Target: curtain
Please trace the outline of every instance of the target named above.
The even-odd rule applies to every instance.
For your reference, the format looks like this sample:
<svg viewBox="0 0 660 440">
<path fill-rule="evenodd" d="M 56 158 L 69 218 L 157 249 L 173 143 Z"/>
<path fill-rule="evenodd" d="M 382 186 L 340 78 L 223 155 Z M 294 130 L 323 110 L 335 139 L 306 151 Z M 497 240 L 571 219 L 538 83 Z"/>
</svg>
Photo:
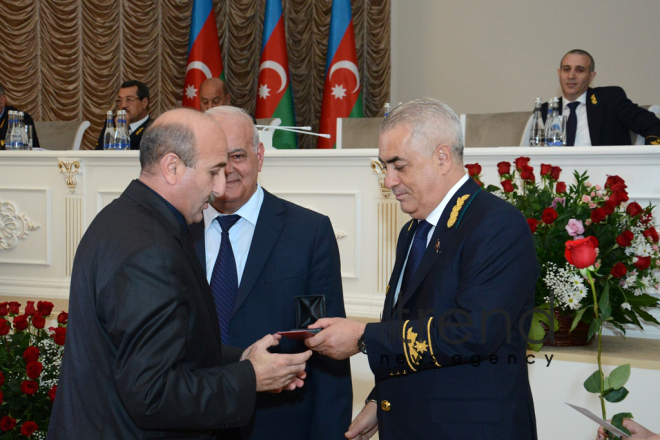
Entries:
<svg viewBox="0 0 660 440">
<path fill-rule="evenodd" d="M 31 114 L 35 120 L 89 120 L 91 124 L 84 137 L 83 148 L 93 148 L 105 119 L 105 111 L 113 109 L 118 86 L 128 79 L 138 79 L 150 87 L 150 114 L 154 117 L 171 108 L 180 106 L 185 73 L 192 0 L 0 0 L 0 84 L 5 88 L 9 103 Z M 321 105 L 331 6 L 331 0 L 283 0 L 283 7 L 297 125 L 310 125 L 317 131 Z M 214 4 L 227 84 L 234 104 L 253 114 L 255 108 L 265 0 L 215 0 Z M 390 71 L 390 0 L 352 0 L 352 6 L 360 73 L 362 78 L 365 117 L 378 116 L 389 97 Z M 316 137 L 300 135 L 300 148 L 315 148 Z"/>
</svg>

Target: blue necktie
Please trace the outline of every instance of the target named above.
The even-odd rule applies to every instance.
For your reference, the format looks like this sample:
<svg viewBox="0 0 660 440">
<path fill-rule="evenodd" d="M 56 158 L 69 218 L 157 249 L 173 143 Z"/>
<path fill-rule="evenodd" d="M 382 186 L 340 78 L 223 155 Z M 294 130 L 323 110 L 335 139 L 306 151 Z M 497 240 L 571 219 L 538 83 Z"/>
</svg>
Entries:
<svg viewBox="0 0 660 440">
<path fill-rule="evenodd" d="M 576 109 L 580 103 L 579 101 L 575 101 L 567 104 L 568 108 L 570 109 L 570 113 L 567 120 L 566 127 L 567 142 L 566 146 L 574 146 L 575 142 L 577 126 L 577 120 Z"/>
<path fill-rule="evenodd" d="M 222 342 L 227 344 L 229 337 L 229 324 L 231 319 L 238 290 L 238 280 L 236 263 L 231 243 L 229 237 L 229 230 L 241 217 L 238 215 L 217 216 L 216 218 L 222 230 L 221 237 L 221 243 L 218 255 L 213 270 L 210 284 L 221 331 Z"/>
<path fill-rule="evenodd" d="M 424 220 L 418 222 L 418 224 L 408 258 L 404 272 L 400 291 L 397 298 L 404 294 L 417 269 L 419 266 L 427 246 L 428 234 L 433 225 Z"/>
</svg>

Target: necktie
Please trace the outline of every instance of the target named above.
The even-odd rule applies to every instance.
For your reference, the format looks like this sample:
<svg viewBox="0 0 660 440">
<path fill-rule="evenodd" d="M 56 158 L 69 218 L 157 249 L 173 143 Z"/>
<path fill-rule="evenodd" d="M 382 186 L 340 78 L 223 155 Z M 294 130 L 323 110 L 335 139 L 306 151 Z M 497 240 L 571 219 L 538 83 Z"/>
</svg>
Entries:
<svg viewBox="0 0 660 440">
<path fill-rule="evenodd" d="M 216 218 L 222 231 L 221 236 L 221 243 L 218 255 L 213 270 L 210 284 L 221 331 L 222 342 L 227 344 L 229 335 L 229 326 L 238 289 L 238 280 L 236 264 L 231 243 L 229 237 L 229 230 L 241 217 L 237 215 L 217 216 Z"/>
<path fill-rule="evenodd" d="M 398 299 L 406 290 L 421 261 L 427 246 L 427 242 L 428 234 L 432 227 L 432 225 L 423 219 L 418 224 L 410 251 L 408 257 L 399 294 L 395 300 L 395 304 Z"/>
<path fill-rule="evenodd" d="M 575 101 L 567 104 L 568 108 L 570 109 L 570 113 L 567 120 L 566 127 L 567 142 L 566 146 L 574 146 L 575 142 L 577 126 L 577 120 L 576 109 L 580 103 L 579 101 Z"/>
</svg>

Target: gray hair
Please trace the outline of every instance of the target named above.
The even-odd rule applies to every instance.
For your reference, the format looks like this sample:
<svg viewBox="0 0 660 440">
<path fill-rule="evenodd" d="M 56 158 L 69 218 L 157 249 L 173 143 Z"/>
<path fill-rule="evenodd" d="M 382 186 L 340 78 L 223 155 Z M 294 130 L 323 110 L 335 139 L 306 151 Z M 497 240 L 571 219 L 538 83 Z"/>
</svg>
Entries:
<svg viewBox="0 0 660 440">
<path fill-rule="evenodd" d="M 430 151 L 439 145 L 445 143 L 449 145 L 455 158 L 462 159 L 463 155 L 464 144 L 462 127 L 459 119 L 455 112 L 447 105 L 435 99 L 426 97 L 413 99 L 398 106 L 385 118 L 380 127 L 380 135 L 400 125 L 406 125 L 410 129 L 413 139 L 418 147 L 426 147 Z"/>
<path fill-rule="evenodd" d="M 259 132 L 256 126 L 254 125 L 253 120 L 249 113 L 242 109 L 242 108 L 225 105 L 211 108 L 205 111 L 204 114 L 212 117 L 217 116 L 221 117 L 224 116 L 235 116 L 243 119 L 251 125 L 253 129 L 252 144 L 253 149 L 256 154 L 260 141 Z"/>
<path fill-rule="evenodd" d="M 561 61 L 560 62 L 560 67 L 561 69 L 563 60 L 567 55 L 572 54 L 587 56 L 589 57 L 590 61 L 590 66 L 589 71 L 590 73 L 595 71 L 595 61 L 591 54 L 584 50 L 579 49 L 575 49 L 568 52 L 563 56 Z"/>
<path fill-rule="evenodd" d="M 174 153 L 179 157 L 186 167 L 194 168 L 197 158 L 197 147 L 196 138 L 193 131 L 186 125 L 179 123 L 163 123 L 161 124 L 153 125 L 146 130 L 141 139 L 140 146 L 140 159 L 141 169 L 143 173 L 149 173 L 153 167 L 157 165 L 164 156 L 170 153 Z"/>
</svg>

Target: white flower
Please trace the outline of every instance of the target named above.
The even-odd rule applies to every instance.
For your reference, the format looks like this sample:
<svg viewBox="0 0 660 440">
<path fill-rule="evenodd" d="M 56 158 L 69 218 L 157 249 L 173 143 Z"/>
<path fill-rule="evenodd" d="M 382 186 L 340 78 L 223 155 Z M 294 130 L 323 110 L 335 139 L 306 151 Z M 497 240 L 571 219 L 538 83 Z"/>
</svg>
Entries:
<svg viewBox="0 0 660 440">
<path fill-rule="evenodd" d="M 621 308 L 627 310 L 631 310 L 631 305 L 628 303 L 626 302 L 621 305 Z"/>
</svg>

